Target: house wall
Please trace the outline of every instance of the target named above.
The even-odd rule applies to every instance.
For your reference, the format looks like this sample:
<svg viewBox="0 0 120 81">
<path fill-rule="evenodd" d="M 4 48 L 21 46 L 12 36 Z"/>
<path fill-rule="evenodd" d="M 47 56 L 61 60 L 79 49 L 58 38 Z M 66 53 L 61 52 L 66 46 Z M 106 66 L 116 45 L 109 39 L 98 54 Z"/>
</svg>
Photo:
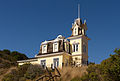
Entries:
<svg viewBox="0 0 120 81">
<path fill-rule="evenodd" d="M 70 65 L 70 64 L 72 60 L 69 58 L 71 58 L 70 54 L 66 53 L 63 55 L 63 60 L 64 66 L 66 66 Z"/>
<path fill-rule="evenodd" d="M 82 54 L 82 38 L 80 37 L 81 38 L 72 39 L 70 40 L 70 44 L 72 48 L 71 50 L 71 54 L 74 55 Z M 75 43 L 79 43 L 78 47 L 78 51 L 77 52 L 73 52 L 73 44 Z"/>
<path fill-rule="evenodd" d="M 77 55 L 79 56 L 72 56 L 73 62 L 73 63 L 80 64 L 81 67 L 82 63 L 82 55 Z"/>
<path fill-rule="evenodd" d="M 38 58 L 38 63 L 36 64 L 41 64 L 41 60 L 46 60 L 46 65 L 47 67 L 51 67 L 51 64 L 53 64 L 53 59 L 55 58 L 59 58 L 59 68 L 62 68 L 63 56 L 64 55 L 56 55 L 58 56 L 54 56 L 44 57 Z"/>
<path fill-rule="evenodd" d="M 82 41 L 83 39 L 82 44 L 83 46 L 85 43 L 86 47 L 86 53 L 83 52 L 83 58 L 82 59 L 87 62 L 88 60 L 88 40 L 84 35 Z M 82 48 L 82 50 L 83 50 L 83 49 Z M 83 63 L 83 65 L 84 65 L 84 64 Z"/>
<path fill-rule="evenodd" d="M 38 64 L 38 61 L 30 61 L 26 62 L 19 62 L 18 65 L 29 64 L 30 64 L 30 63 L 34 65 L 34 64 Z"/>
<path fill-rule="evenodd" d="M 35 58 L 38 60 L 36 61 L 30 61 L 28 62 L 24 60 L 23 62 L 19 62 L 18 65 L 22 65 L 28 63 L 30 63 L 34 65 L 34 64 L 38 64 L 41 65 L 41 60 L 46 60 L 46 65 L 47 67 L 51 67 L 51 64 L 55 63 L 53 61 L 54 58 L 59 58 L 59 66 L 57 67 L 62 68 L 64 63 L 65 66 L 66 62 L 68 66 L 70 61 L 69 58 L 70 60 L 70 54 L 66 53 L 62 53 L 64 54 L 53 56 L 49 56 L 43 57 L 39 57 Z"/>
</svg>

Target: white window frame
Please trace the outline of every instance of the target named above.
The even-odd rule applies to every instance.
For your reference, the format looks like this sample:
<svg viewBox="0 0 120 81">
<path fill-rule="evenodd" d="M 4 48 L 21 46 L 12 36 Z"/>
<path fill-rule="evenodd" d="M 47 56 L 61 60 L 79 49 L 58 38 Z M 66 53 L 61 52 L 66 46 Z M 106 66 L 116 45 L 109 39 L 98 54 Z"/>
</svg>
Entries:
<svg viewBox="0 0 120 81">
<path fill-rule="evenodd" d="M 53 43 L 53 52 L 58 52 L 58 43 Z"/>
<path fill-rule="evenodd" d="M 43 45 L 42 48 L 42 53 L 47 53 L 47 45 Z"/>
<path fill-rule="evenodd" d="M 59 67 L 59 58 L 53 58 L 53 66 L 55 67 Z"/>
<path fill-rule="evenodd" d="M 73 52 L 78 52 L 79 50 L 79 44 L 73 44 Z"/>
<path fill-rule="evenodd" d="M 44 69 L 46 66 L 46 60 L 41 60 L 40 63 L 40 64 Z"/>
<path fill-rule="evenodd" d="M 78 35 L 78 28 L 76 26 L 74 29 L 74 35 Z"/>
</svg>

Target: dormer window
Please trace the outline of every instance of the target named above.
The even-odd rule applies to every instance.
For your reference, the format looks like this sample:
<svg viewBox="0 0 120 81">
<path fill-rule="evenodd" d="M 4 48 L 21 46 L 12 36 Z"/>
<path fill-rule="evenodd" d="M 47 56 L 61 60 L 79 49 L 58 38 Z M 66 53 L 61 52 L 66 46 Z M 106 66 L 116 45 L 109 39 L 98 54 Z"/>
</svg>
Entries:
<svg viewBox="0 0 120 81">
<path fill-rule="evenodd" d="M 47 53 L 47 45 L 43 45 L 42 48 L 42 53 Z"/>
<path fill-rule="evenodd" d="M 82 32 L 82 28 L 79 28 L 79 33 L 81 36 Z"/>
<path fill-rule="evenodd" d="M 78 28 L 74 28 L 74 35 L 78 35 Z"/>
<path fill-rule="evenodd" d="M 76 27 L 75 29 L 75 36 L 76 34 Z"/>
<path fill-rule="evenodd" d="M 53 43 L 53 52 L 57 52 L 58 50 L 58 43 Z"/>
</svg>

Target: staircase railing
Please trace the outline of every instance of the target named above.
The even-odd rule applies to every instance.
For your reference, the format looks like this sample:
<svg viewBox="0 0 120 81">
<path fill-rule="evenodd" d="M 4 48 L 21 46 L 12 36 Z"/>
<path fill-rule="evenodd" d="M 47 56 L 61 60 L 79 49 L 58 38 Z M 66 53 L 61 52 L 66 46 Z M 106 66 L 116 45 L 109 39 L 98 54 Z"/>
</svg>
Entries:
<svg viewBox="0 0 120 81">
<path fill-rule="evenodd" d="M 53 75 L 52 72 L 49 71 L 47 67 L 46 66 L 46 70 L 48 74 L 49 75 L 44 75 L 37 79 L 36 81 L 38 81 L 42 80 L 43 81 L 45 77 L 46 79 L 48 76 L 49 79 L 45 81 L 52 81 L 50 80 L 55 81 L 55 79 L 53 78 L 61 77 L 61 75 L 58 69 L 57 70 L 56 66 L 54 72 L 56 70 L 58 75 Z"/>
</svg>

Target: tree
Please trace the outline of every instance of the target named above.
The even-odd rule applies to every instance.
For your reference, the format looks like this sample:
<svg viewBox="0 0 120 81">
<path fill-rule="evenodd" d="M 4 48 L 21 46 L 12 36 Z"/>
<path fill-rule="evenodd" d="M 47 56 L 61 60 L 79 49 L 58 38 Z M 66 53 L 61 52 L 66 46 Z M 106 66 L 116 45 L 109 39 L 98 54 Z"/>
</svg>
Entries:
<svg viewBox="0 0 120 81">
<path fill-rule="evenodd" d="M 97 81 L 95 80 L 100 81 L 120 81 L 120 49 L 115 49 L 114 53 L 116 53 L 112 55 L 112 53 L 108 59 L 102 61 L 101 64 L 89 64 L 87 71 L 89 73 L 87 74 L 80 79 L 83 81 Z"/>
<path fill-rule="evenodd" d="M 110 58 L 106 59 L 107 60 L 102 61 L 101 65 L 102 69 L 102 73 L 103 75 L 102 76 L 104 77 L 105 81 L 120 81 L 120 49 L 115 49 L 114 53 L 116 53 L 114 55 L 110 55 Z"/>
<path fill-rule="evenodd" d="M 20 53 L 16 51 L 13 51 L 11 54 L 11 55 L 15 60 L 15 61 L 28 59 L 28 57 L 24 54 Z"/>
<path fill-rule="evenodd" d="M 5 48 L 2 52 L 6 54 L 10 55 L 11 51 L 10 53 L 10 50 L 6 49 Z"/>
</svg>

